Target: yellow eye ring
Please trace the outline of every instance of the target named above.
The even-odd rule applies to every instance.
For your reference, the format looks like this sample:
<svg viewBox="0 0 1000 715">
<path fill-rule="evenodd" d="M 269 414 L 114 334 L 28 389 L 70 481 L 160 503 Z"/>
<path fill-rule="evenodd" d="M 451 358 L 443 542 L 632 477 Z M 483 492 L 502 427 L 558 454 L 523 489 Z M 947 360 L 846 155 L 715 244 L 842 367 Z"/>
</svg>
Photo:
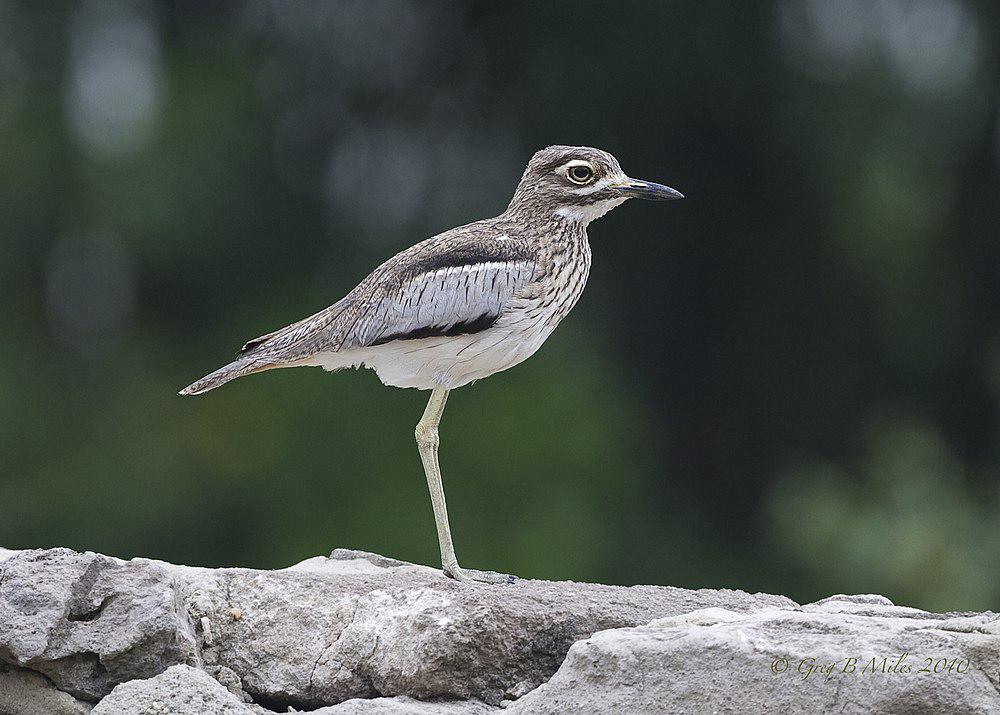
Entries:
<svg viewBox="0 0 1000 715">
<path fill-rule="evenodd" d="M 584 185 L 591 182 L 594 178 L 594 172 L 593 168 L 585 164 L 576 164 L 568 168 L 567 173 L 567 178 L 572 182 L 579 185 Z"/>
</svg>

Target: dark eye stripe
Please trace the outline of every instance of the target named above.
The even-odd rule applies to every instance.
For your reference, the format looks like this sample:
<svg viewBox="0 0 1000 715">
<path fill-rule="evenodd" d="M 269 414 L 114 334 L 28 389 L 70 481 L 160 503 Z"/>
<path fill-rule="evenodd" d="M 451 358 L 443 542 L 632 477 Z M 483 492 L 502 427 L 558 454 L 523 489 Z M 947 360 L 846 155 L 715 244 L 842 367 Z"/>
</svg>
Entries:
<svg viewBox="0 0 1000 715">
<path fill-rule="evenodd" d="M 610 188 L 604 188 L 585 195 L 571 198 L 566 196 L 566 201 L 567 205 L 584 206 L 607 200 L 622 198 L 620 192 Z"/>
</svg>

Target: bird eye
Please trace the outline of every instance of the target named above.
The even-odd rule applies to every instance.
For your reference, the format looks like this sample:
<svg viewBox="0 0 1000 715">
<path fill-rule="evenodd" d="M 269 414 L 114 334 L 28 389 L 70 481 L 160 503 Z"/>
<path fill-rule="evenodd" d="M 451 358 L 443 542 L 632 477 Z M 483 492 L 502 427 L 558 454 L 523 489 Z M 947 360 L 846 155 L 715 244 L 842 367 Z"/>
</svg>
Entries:
<svg viewBox="0 0 1000 715">
<path fill-rule="evenodd" d="M 569 180 L 576 184 L 583 185 L 589 183 L 594 177 L 594 171 L 589 165 L 579 164 L 569 167 L 567 174 Z"/>
</svg>

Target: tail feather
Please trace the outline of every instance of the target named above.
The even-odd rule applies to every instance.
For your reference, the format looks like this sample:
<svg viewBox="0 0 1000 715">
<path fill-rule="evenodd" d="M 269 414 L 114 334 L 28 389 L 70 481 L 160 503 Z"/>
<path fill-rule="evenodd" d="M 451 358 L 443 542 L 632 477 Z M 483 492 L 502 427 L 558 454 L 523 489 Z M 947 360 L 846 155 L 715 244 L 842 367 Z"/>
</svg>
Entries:
<svg viewBox="0 0 1000 715">
<path fill-rule="evenodd" d="M 236 360 L 218 369 L 193 383 L 180 391 L 178 395 L 197 395 L 214 389 L 230 381 L 243 376 L 263 371 L 275 366 L 273 362 L 257 359 L 244 359 Z"/>
<path fill-rule="evenodd" d="M 320 347 L 326 346 L 330 341 L 317 339 L 317 335 L 332 330 L 331 326 L 350 303 L 349 296 L 317 313 L 290 325 L 247 342 L 235 360 L 193 383 L 179 392 L 180 395 L 197 395 L 211 390 L 239 377 L 275 368 L 322 364 L 314 361 L 310 356 Z"/>
</svg>

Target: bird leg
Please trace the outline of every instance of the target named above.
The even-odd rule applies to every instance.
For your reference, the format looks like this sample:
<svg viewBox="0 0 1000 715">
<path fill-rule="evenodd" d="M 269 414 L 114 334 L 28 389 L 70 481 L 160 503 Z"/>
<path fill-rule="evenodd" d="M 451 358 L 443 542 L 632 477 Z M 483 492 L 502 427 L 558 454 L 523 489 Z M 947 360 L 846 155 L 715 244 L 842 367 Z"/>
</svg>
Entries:
<svg viewBox="0 0 1000 715">
<path fill-rule="evenodd" d="M 463 582 L 509 583 L 515 581 L 513 576 L 486 571 L 477 571 L 460 567 L 454 549 L 449 523 L 438 458 L 439 435 L 438 428 L 449 393 L 448 389 L 438 388 L 433 390 L 423 414 L 415 429 L 416 440 L 426 476 L 436 524 L 443 569 L 446 575 Z"/>
</svg>

